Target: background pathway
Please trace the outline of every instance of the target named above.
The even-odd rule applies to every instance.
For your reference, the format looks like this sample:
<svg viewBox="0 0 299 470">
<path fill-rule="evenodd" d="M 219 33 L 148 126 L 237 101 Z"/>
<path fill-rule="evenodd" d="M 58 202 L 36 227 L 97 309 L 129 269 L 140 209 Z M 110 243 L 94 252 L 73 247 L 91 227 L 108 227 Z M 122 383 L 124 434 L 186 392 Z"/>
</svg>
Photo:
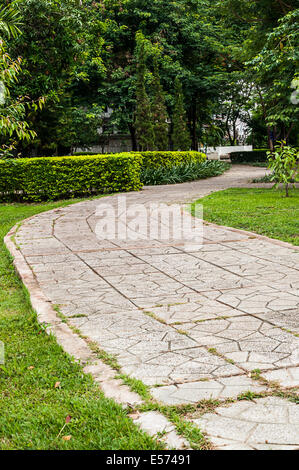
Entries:
<svg viewBox="0 0 299 470">
<path fill-rule="evenodd" d="M 151 240 L 101 240 L 94 234 L 98 219 L 96 212 L 98 205 L 106 202 L 116 209 L 119 196 L 109 196 L 104 199 L 87 201 L 38 215 L 24 222 L 14 238 L 43 292 L 52 304 L 57 305 L 70 324 L 108 353 L 115 355 L 123 373 L 141 380 L 151 387 L 152 397 L 165 404 L 196 403 L 204 399 L 235 399 L 243 392 L 267 392 L 268 384 L 252 379 L 252 371 L 268 381 L 276 381 L 282 389 L 299 386 L 299 298 L 299 251 L 285 244 L 236 230 L 223 228 L 210 224 L 204 226 L 204 244 L 200 250 L 188 245 Z M 218 448 L 299 448 L 299 418 L 297 406 L 284 398 L 266 397 L 251 402 L 238 401 L 194 420 Z M 153 202 L 184 203 L 219 190 L 234 187 L 257 187 L 249 181 L 264 175 L 265 169 L 237 165 L 219 177 L 171 186 L 146 187 L 141 193 L 126 193 L 127 204 L 140 204 L 147 207 Z"/>
</svg>

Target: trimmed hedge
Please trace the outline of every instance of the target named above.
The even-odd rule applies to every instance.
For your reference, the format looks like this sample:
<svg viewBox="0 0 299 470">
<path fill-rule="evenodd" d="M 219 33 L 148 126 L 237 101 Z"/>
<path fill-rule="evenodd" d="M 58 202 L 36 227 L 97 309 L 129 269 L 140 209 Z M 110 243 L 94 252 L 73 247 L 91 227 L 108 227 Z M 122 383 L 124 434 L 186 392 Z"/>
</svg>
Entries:
<svg viewBox="0 0 299 470">
<path fill-rule="evenodd" d="M 192 151 L 148 151 L 146 152 L 140 152 L 143 159 L 142 168 L 143 170 L 147 168 L 168 168 L 182 164 L 185 164 L 193 162 L 204 162 L 207 158 L 205 154 L 200 152 Z"/>
<path fill-rule="evenodd" d="M 147 169 L 162 168 L 171 168 L 178 165 L 205 162 L 206 156 L 202 152 L 131 152 L 115 154 L 89 155 L 58 157 L 41 157 L 0 160 L 0 200 L 5 201 L 13 200 L 28 201 L 54 200 L 61 198 L 70 198 L 80 196 L 86 196 L 103 193 L 134 191 L 142 188 L 141 174 Z"/>
<path fill-rule="evenodd" d="M 267 162 L 267 151 L 269 150 L 255 150 L 251 151 L 246 151 L 234 152 L 230 154 L 231 162 L 233 163 L 254 162 Z"/>
<path fill-rule="evenodd" d="M 143 158 L 142 169 L 150 168 L 171 167 L 179 165 L 194 162 L 202 162 L 206 160 L 207 156 L 203 153 L 195 151 L 150 151 L 140 152 L 136 151 L 131 153 L 137 154 L 136 153 L 140 154 Z M 82 155 L 94 155 L 93 153 L 83 152 Z"/>
<path fill-rule="evenodd" d="M 33 201 L 50 200 L 103 193 L 133 191 L 141 189 L 140 172 L 142 157 L 137 153 L 121 153 L 123 154 L 67 157 L 46 157 L 5 160 L 0 161 L 0 200 L 16 200 Z"/>
</svg>

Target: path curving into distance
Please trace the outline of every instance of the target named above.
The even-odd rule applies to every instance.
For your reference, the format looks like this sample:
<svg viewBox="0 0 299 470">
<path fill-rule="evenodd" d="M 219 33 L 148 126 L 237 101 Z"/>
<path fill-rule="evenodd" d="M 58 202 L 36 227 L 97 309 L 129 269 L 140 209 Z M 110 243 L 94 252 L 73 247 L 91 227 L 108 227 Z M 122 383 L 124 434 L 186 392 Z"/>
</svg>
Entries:
<svg viewBox="0 0 299 470">
<path fill-rule="evenodd" d="M 109 216 L 111 221 L 119 203 L 118 194 L 72 205 L 37 215 L 25 221 L 16 232 L 12 230 L 5 241 L 15 258 L 16 267 L 28 288 L 41 320 L 59 325 L 58 339 L 64 334 L 60 319 L 53 313 L 52 306 L 58 307 L 70 327 L 76 328 L 81 337 L 77 349 L 84 349 L 90 340 L 104 351 L 115 356 L 124 374 L 140 380 L 149 386 L 154 399 L 168 405 L 192 404 L 211 398 L 221 402 L 247 392 L 272 394 L 269 382 L 275 381 L 281 391 L 295 391 L 299 384 L 299 250 L 287 244 L 237 230 L 205 224 L 203 228 L 203 246 L 199 248 L 169 240 L 100 239 L 95 232 L 99 219 L 97 212 L 99 205 L 106 203 L 113 209 Z M 266 396 L 253 402 L 236 401 L 228 406 L 221 404 L 214 412 L 192 419 L 207 435 L 217 449 L 299 449 L 299 421 L 298 406 L 282 397 Z M 175 185 L 147 187 L 142 191 L 125 194 L 127 208 L 136 203 L 149 211 L 152 203 L 181 204 L 195 200 L 212 192 L 234 187 L 257 187 L 249 182 L 265 174 L 266 169 L 237 165 L 218 177 Z M 97 380 L 105 392 L 111 389 L 111 373 L 103 365 Z M 68 328 L 65 350 L 76 335 Z M 146 225 L 147 219 L 144 212 L 140 220 Z M 13 249 L 13 237 L 19 249 Z"/>
</svg>

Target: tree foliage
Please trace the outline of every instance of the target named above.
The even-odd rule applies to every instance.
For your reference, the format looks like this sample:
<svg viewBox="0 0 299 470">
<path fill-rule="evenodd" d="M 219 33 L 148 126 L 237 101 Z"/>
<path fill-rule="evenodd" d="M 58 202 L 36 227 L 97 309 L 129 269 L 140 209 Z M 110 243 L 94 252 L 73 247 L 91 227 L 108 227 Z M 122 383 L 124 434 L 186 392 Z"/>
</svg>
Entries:
<svg viewBox="0 0 299 470">
<path fill-rule="evenodd" d="M 154 144 L 155 150 L 163 151 L 168 150 L 169 144 L 169 134 L 168 115 L 165 102 L 165 97 L 163 89 L 161 84 L 157 59 L 154 62 L 154 67 L 153 82 L 152 86 L 153 90 L 153 98 L 151 108 L 151 115 L 153 124 L 154 140 Z"/>
<path fill-rule="evenodd" d="M 298 53 L 299 39 L 299 9 L 287 14 L 286 16 L 279 20 L 278 25 L 272 32 L 267 35 L 266 43 L 260 52 L 248 65 L 252 70 L 254 83 L 255 93 L 261 104 L 267 126 L 274 130 L 274 140 L 280 138 L 287 140 L 294 125 L 298 119 L 299 113 L 298 107 L 292 98 L 293 88 L 298 71 L 299 51 Z"/>
<path fill-rule="evenodd" d="M 7 124 L 19 125 L 13 132 L 18 151 L 29 154 L 64 154 L 77 146 L 86 147 L 99 143 L 98 129 L 102 124 L 102 112 L 106 107 L 113 110 L 106 132 L 113 128 L 124 134 L 131 134 L 132 149 L 168 148 L 167 112 L 171 111 L 173 124 L 172 137 L 174 148 L 193 148 L 239 142 L 237 128 L 240 120 L 246 122 L 251 131 L 250 141 L 264 144 L 267 139 L 270 149 L 279 138 L 295 144 L 299 132 L 297 99 L 298 69 L 298 16 L 299 0 L 154 0 L 20 0 L 2 0 L 3 5 L 0 9 L 1 57 L 1 72 L 10 70 L 12 82 L 5 84 Z M 10 134 L 1 133 L 1 144 L 9 145 Z M 181 91 L 175 83 L 177 76 L 184 87 Z M 22 137 L 31 130 L 28 142 Z"/>
<path fill-rule="evenodd" d="M 19 35 L 20 16 L 14 5 L 10 4 L 0 9 L 0 32 L 2 37 L 0 37 L 0 128 L 1 132 L 0 137 L 0 157 L 3 158 L 12 156 L 18 141 L 29 141 L 34 138 L 36 134 L 34 130 L 30 129 L 29 125 L 25 118 L 26 114 L 26 109 L 37 109 L 38 104 L 41 107 L 42 101 L 37 104 L 32 102 L 28 102 L 27 97 L 19 96 L 12 99 L 11 92 L 11 88 L 17 83 L 18 77 L 21 71 L 21 58 L 12 59 L 7 52 L 7 38 L 16 37 Z"/>
<path fill-rule="evenodd" d="M 139 149 L 143 151 L 153 150 L 154 146 L 154 138 L 155 140 L 153 121 L 150 101 L 146 89 L 146 61 L 145 42 L 142 33 L 137 33 L 136 38 L 137 73 L 136 96 L 136 116 L 135 125 Z"/>
<path fill-rule="evenodd" d="M 175 79 L 174 102 L 172 121 L 173 126 L 172 133 L 172 138 L 173 150 L 177 151 L 180 150 L 189 150 L 191 143 L 190 135 L 187 128 L 186 119 L 186 114 L 184 102 L 183 91 L 181 82 L 178 77 Z"/>
<path fill-rule="evenodd" d="M 298 166 L 299 152 L 294 149 L 290 147 L 285 145 L 285 141 L 276 146 L 274 152 L 268 152 L 269 167 L 272 171 L 272 181 L 275 181 L 276 188 L 280 184 L 284 184 L 286 197 L 290 196 L 289 195 L 289 187 L 291 183 L 294 183 L 298 174 Z"/>
<path fill-rule="evenodd" d="M 103 73 L 104 67 L 99 55 L 102 44 L 102 39 L 100 34 L 102 26 L 94 17 L 94 7 L 91 2 L 72 0 L 26 0 L 18 3 L 19 12 L 22 22 L 22 34 L 10 43 L 11 54 L 21 56 L 23 65 L 18 83 L 14 88 L 14 95 L 28 95 L 32 101 L 43 99 L 45 106 L 42 111 L 28 112 L 26 117 L 37 134 L 37 138 L 28 150 L 40 154 L 52 154 L 59 153 L 59 149 L 65 150 L 72 134 L 69 130 L 69 119 L 73 112 L 73 122 L 76 122 L 78 113 L 85 111 L 87 120 L 93 106 L 92 100 L 81 99 L 80 87 L 89 82 L 91 73 Z M 62 128 L 65 135 L 65 145 L 60 140 Z"/>
<path fill-rule="evenodd" d="M 248 99 L 248 108 L 253 116 L 257 117 L 255 123 L 263 121 L 263 129 L 267 135 L 268 145 L 272 151 L 276 141 L 280 139 L 296 141 L 296 135 L 298 135 L 298 108 L 291 99 L 296 81 L 296 71 L 298 74 L 298 55 L 299 39 L 298 32 L 299 4 L 298 0 L 262 0 L 250 2 L 243 0 L 225 0 L 218 4 L 226 19 L 233 18 L 234 25 L 243 26 L 243 34 L 239 40 L 239 51 L 235 51 L 234 56 L 239 63 L 238 67 L 244 82 L 251 86 L 251 93 Z"/>
</svg>

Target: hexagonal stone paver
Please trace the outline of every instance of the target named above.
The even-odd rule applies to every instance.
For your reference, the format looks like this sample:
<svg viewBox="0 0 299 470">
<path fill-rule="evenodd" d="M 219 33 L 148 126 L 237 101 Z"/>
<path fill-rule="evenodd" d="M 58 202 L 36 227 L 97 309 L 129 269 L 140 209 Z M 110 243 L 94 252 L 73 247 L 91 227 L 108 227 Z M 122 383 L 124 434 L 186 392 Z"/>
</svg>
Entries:
<svg viewBox="0 0 299 470">
<path fill-rule="evenodd" d="M 218 267 L 212 264 L 194 257 L 192 254 L 182 252 L 180 253 L 161 255 L 139 255 L 139 257 L 153 267 L 158 269 L 169 276 L 170 278 L 188 286 L 197 291 L 202 291 L 215 288 L 219 289 L 251 286 L 251 282 L 233 273 L 229 273 Z"/>
<path fill-rule="evenodd" d="M 291 310 L 275 311 L 265 313 L 261 313 L 255 315 L 259 318 L 268 321 L 275 325 L 291 331 L 295 333 L 299 334 L 299 308 Z"/>
<path fill-rule="evenodd" d="M 273 254 L 273 245 L 269 244 L 269 242 L 262 240 L 254 239 L 250 239 L 245 242 L 241 241 L 237 243 L 227 243 L 226 245 L 227 249 L 231 248 L 235 251 L 238 256 L 240 252 L 263 260 L 267 260 L 273 262 L 273 260 L 281 265 L 288 266 L 292 268 L 298 268 L 299 264 L 299 251 L 294 249 L 281 246 L 277 245 L 275 247 L 275 260 Z"/>
<path fill-rule="evenodd" d="M 299 297 L 294 293 L 286 292 L 280 288 L 275 288 L 271 285 L 259 286 L 257 286 L 248 288 L 227 290 L 217 294 L 215 298 L 220 302 L 235 308 L 249 314 L 255 314 L 294 309 L 299 306 Z"/>
<path fill-rule="evenodd" d="M 105 280 L 111 285 L 115 287 L 118 291 L 128 298 L 133 299 L 141 297 L 162 295 L 170 292 L 178 294 L 188 292 L 190 292 L 190 289 L 179 282 L 168 277 L 167 275 L 156 270 L 155 272 L 150 272 L 147 274 L 127 274 L 115 276 L 105 276 Z"/>
<path fill-rule="evenodd" d="M 269 381 L 271 381 L 275 382 L 284 387 L 290 388 L 295 387 L 299 387 L 299 367 L 290 367 L 288 368 L 278 369 L 270 371 L 263 373 L 263 377 L 264 377 Z"/>
<path fill-rule="evenodd" d="M 177 302 L 171 303 L 157 307 L 149 308 L 148 310 L 162 320 L 169 324 L 195 322 L 199 322 L 203 320 L 245 315 L 245 313 L 216 301 L 217 300 L 211 300 L 204 296 L 203 295 L 194 293 L 189 295 L 188 302 Z M 173 299 L 174 301 L 179 299 Z"/>
<path fill-rule="evenodd" d="M 193 420 L 210 439 L 217 449 L 227 450 L 238 449 L 299 449 L 299 407 L 295 404 L 285 399 L 274 397 L 255 399 L 254 401 L 240 401 L 227 406 L 222 406 L 216 409 L 214 413 L 204 414 L 201 418 Z"/>
</svg>

